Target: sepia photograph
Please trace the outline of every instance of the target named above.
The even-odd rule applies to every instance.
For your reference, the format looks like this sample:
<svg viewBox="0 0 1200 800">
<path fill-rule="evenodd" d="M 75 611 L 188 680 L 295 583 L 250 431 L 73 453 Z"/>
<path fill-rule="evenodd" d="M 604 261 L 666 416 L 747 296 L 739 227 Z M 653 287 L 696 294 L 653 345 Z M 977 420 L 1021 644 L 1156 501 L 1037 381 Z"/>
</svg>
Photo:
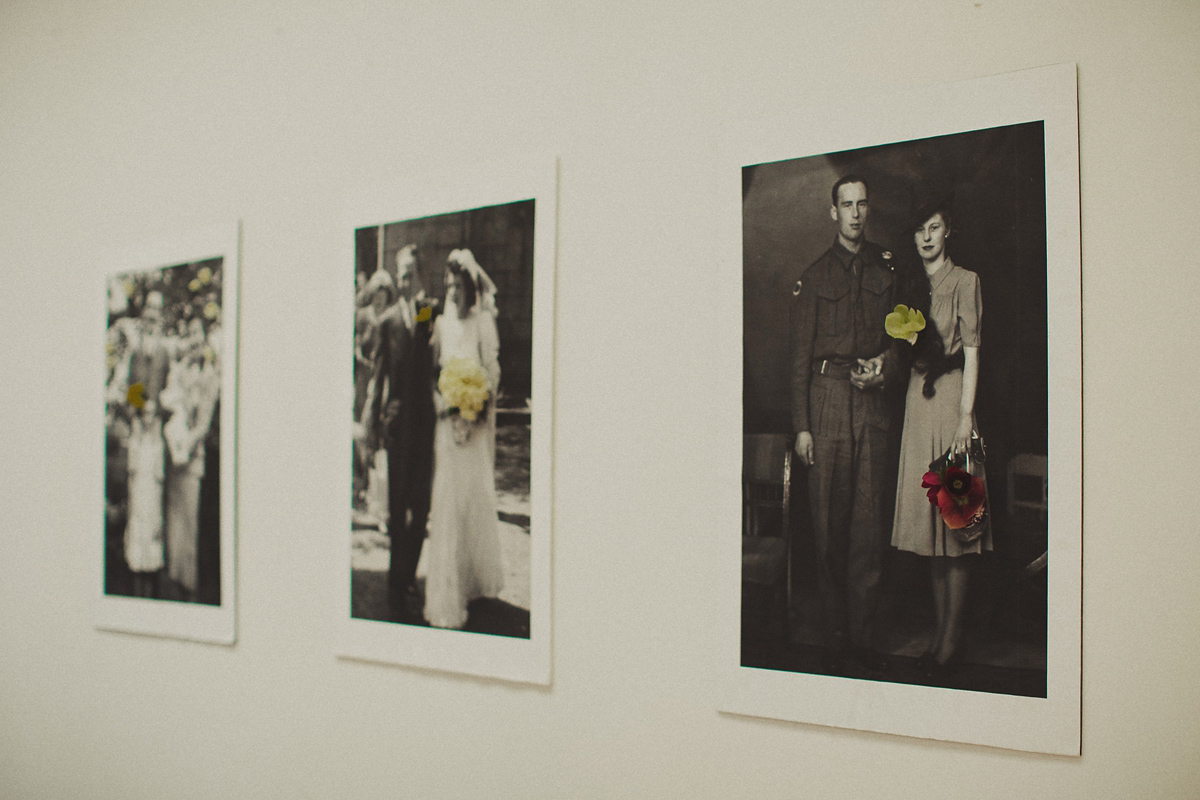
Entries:
<svg viewBox="0 0 1200 800">
<path fill-rule="evenodd" d="M 104 368 L 104 534 L 102 588 L 97 622 L 103 627 L 228 643 L 233 640 L 233 439 L 236 374 L 236 227 L 197 234 L 129 256 L 128 263 L 161 263 L 157 266 L 112 271 L 107 275 Z M 159 255 L 185 252 L 212 253 L 187 261 L 166 260 Z"/>
<path fill-rule="evenodd" d="M 742 665 L 1044 698 L 1046 694 L 1047 350 L 1045 175 L 1043 123 L 1034 122 L 744 167 L 744 524 Z M 965 504 L 934 503 L 929 490 L 951 476 L 966 481 Z M 954 514 L 960 510 L 981 519 L 968 526 Z M 888 324 L 902 324 L 903 339 Z"/>
<path fill-rule="evenodd" d="M 729 548 L 731 605 L 727 622 L 729 678 L 723 710 L 798 721 L 1050 752 L 1079 752 L 1081 524 L 1080 279 L 1074 70 L 1066 65 L 943 86 L 940 104 L 918 115 L 900 94 L 866 102 L 876 123 L 874 142 L 852 137 L 854 127 L 831 120 L 807 135 L 826 146 L 809 152 L 788 143 L 796 132 L 783 124 L 729 150 L 740 189 L 737 211 L 730 201 L 725 251 L 741 297 L 740 348 L 740 559 Z"/>
<path fill-rule="evenodd" d="M 502 165 L 449 169 L 442 180 L 419 180 L 410 175 L 390 186 L 361 188 L 347 197 L 343 298 L 352 299 L 353 342 L 346 340 L 346 482 L 347 528 L 339 542 L 341 568 L 337 576 L 338 654 L 349 657 L 538 684 L 550 682 L 550 530 L 554 261 L 557 165 L 555 159 L 515 160 Z"/>
</svg>

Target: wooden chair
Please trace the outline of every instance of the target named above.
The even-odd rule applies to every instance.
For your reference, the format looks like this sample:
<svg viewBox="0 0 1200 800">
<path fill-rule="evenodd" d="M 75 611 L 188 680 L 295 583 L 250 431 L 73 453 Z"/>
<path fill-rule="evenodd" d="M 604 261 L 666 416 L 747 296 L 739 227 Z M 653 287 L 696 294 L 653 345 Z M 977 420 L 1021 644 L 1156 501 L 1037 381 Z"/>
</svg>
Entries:
<svg viewBox="0 0 1200 800">
<path fill-rule="evenodd" d="M 785 636 L 788 629 L 792 597 L 791 552 L 791 538 L 789 528 L 791 469 L 792 461 L 792 437 L 787 434 L 745 434 L 744 438 L 742 479 L 743 511 L 742 567 L 743 583 L 760 585 L 771 589 L 781 609 L 781 619 Z M 772 517 L 777 513 L 779 520 L 779 535 L 763 535 L 764 517 L 769 510 Z"/>
<path fill-rule="evenodd" d="M 1048 504 L 1047 456 L 1034 454 L 1017 454 L 1010 459 L 1007 465 L 1007 512 L 1010 518 L 1015 516 L 1017 507 L 1038 510 L 1040 520 L 1046 520 Z M 1024 568 L 1025 575 L 1033 575 L 1047 568 L 1048 550 Z"/>
<path fill-rule="evenodd" d="M 1039 511 L 1039 519 L 1045 519 L 1047 510 L 1047 457 L 1043 455 L 1027 454 L 1017 454 L 1010 459 L 1007 466 L 1007 484 L 1008 488 L 1007 509 L 1009 516 L 1015 515 L 1017 506 Z M 1023 483 L 1029 486 L 1038 485 L 1038 490 L 1031 492 L 1018 491 L 1018 478 L 1034 479 Z"/>
</svg>

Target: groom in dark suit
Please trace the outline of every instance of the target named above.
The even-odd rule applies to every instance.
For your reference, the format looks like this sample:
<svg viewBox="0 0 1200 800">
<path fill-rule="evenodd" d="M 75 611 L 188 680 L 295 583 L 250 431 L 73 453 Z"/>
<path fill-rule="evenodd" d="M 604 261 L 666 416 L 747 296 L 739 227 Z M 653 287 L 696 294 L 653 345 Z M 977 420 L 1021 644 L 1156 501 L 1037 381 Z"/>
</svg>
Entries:
<svg viewBox="0 0 1200 800">
<path fill-rule="evenodd" d="M 433 358 L 430 342 L 437 301 L 426 301 L 418 288 L 418 250 L 411 244 L 396 253 L 394 276 L 399 298 L 380 318 L 377 348 L 375 353 L 374 418 L 371 423 L 380 433 L 387 453 L 388 469 L 390 560 L 388 578 L 388 603 L 393 621 L 415 623 L 422 621 L 422 602 L 415 589 L 415 572 L 423 544 L 430 507 L 433 458 L 433 441 L 436 416 L 433 401 Z"/>
</svg>

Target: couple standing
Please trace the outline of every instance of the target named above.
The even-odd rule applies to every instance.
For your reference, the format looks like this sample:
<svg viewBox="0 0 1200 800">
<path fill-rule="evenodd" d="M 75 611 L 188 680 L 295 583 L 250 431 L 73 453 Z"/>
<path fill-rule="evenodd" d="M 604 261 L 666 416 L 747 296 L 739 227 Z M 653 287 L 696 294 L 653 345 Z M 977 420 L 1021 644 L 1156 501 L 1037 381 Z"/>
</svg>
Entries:
<svg viewBox="0 0 1200 800">
<path fill-rule="evenodd" d="M 895 268 L 891 254 L 864 237 L 870 207 L 867 182 L 857 175 L 846 175 L 832 187 L 830 214 L 838 228 L 834 244 L 804 272 L 796 286 L 792 330 L 792 407 L 796 455 L 806 465 L 819 589 L 830 650 L 829 669 L 839 672 L 847 654 L 872 671 L 883 668 L 886 659 L 874 648 L 871 624 L 876 607 L 889 531 L 886 524 L 894 497 L 891 546 L 929 558 L 936 626 L 921 663 L 931 673 L 946 672 L 961 645 L 970 559 L 961 557 L 992 549 L 990 531 L 969 545 L 959 542 L 930 503 L 921 481 L 931 462 L 947 452 L 965 453 L 973 429 L 982 307 L 978 276 L 954 264 L 944 250 L 952 228 L 948 198 L 924 204 L 914 214 L 909 231 L 918 256 Z M 888 336 L 883 320 L 898 302 L 921 311 L 929 322 L 914 346 Z M 896 458 L 889 445 L 893 408 L 891 388 L 907 384 L 898 481 L 890 485 Z"/>
<path fill-rule="evenodd" d="M 436 628 L 464 627 L 470 599 L 498 596 L 503 584 L 494 479 L 495 429 L 495 399 L 500 377 L 494 284 L 468 249 L 453 250 L 447 261 L 445 310 L 437 314 L 436 301 L 427 301 L 419 289 L 418 249 L 409 245 L 396 253 L 394 281 L 399 300 L 380 315 L 374 357 L 374 416 L 368 421 L 382 435 L 388 462 L 389 535 L 391 540 L 388 586 L 389 611 L 396 622 L 416 623 L 423 619 Z M 453 359 L 465 359 L 479 366 L 486 378 L 489 402 L 476 419 L 470 422 L 448 405 L 437 388 L 438 372 Z M 429 540 L 423 609 L 416 585 L 416 570 L 427 532 Z"/>
</svg>

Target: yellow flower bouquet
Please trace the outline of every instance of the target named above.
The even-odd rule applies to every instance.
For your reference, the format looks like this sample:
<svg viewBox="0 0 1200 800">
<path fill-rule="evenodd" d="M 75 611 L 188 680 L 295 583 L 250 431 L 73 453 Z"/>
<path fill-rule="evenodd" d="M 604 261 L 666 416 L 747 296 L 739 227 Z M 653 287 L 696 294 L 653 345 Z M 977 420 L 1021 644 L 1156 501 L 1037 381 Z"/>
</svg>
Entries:
<svg viewBox="0 0 1200 800">
<path fill-rule="evenodd" d="M 438 381 L 438 389 L 450 409 L 456 409 L 459 416 L 468 421 L 475 421 L 480 413 L 484 411 L 489 397 L 489 392 L 486 376 L 480 364 L 472 359 L 462 358 L 451 358 L 442 368 Z"/>
<path fill-rule="evenodd" d="M 926 321 L 920 309 L 912 309 L 902 304 L 896 306 L 894 311 L 885 316 L 885 330 L 891 337 L 906 340 L 911 344 L 915 344 L 920 331 L 924 330 L 926 326 Z"/>
</svg>

